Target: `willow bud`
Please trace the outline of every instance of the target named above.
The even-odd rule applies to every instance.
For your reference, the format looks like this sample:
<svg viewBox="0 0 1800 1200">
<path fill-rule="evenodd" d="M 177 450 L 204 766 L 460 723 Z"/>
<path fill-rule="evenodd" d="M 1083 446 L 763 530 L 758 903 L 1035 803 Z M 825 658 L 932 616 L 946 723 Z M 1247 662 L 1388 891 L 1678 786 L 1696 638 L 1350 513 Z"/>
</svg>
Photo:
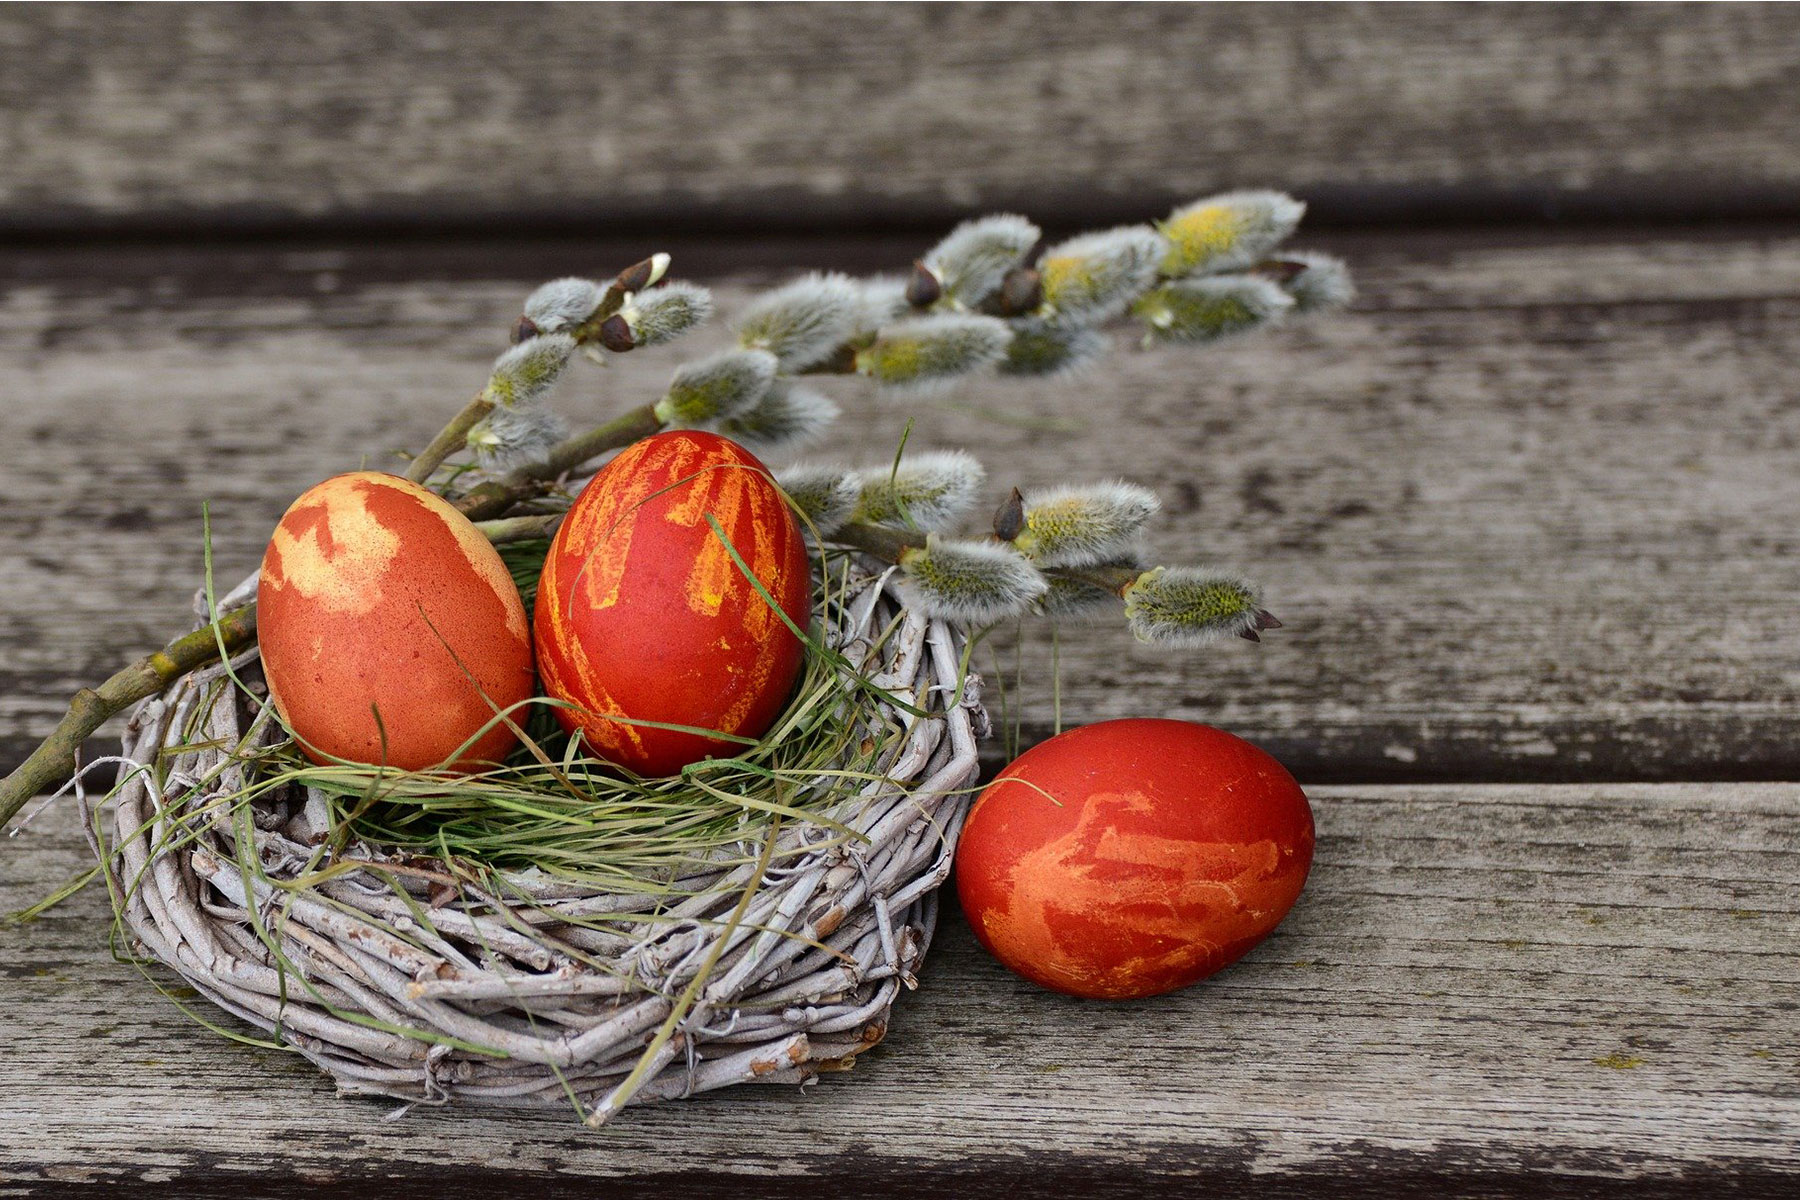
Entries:
<svg viewBox="0 0 1800 1200">
<path fill-rule="evenodd" d="M 1014 267 L 1004 278 L 998 292 L 997 305 L 1001 316 L 1015 316 L 1036 311 L 1044 304 L 1045 295 L 1041 272 L 1032 268 Z"/>
<path fill-rule="evenodd" d="M 924 530 L 947 530 L 971 510 L 986 479 L 985 472 L 979 461 L 963 451 L 939 451 L 903 459 L 897 466 L 867 469 L 856 473 L 859 490 L 857 519 L 870 523 L 908 526 Z"/>
<path fill-rule="evenodd" d="M 1237 191 L 1206 198 L 1177 210 L 1158 227 L 1170 246 L 1160 266 L 1163 276 L 1176 277 L 1246 268 L 1256 263 L 1292 234 L 1305 212 L 1304 204 L 1282 193 L 1270 191 Z"/>
<path fill-rule="evenodd" d="M 855 371 L 890 387 L 910 391 L 928 391 L 961 376 L 991 366 L 1003 359 L 1013 333 L 1006 323 L 994 317 L 956 314 L 943 314 L 898 322 L 883 329 L 872 344 L 855 353 Z"/>
<path fill-rule="evenodd" d="M 729 419 L 756 404 L 768 392 L 779 366 L 773 355 L 761 350 L 729 350 L 677 368 L 666 394 L 654 407 L 655 416 L 665 424 L 692 427 Z"/>
<path fill-rule="evenodd" d="M 616 353 L 623 353 L 634 349 L 637 344 L 632 327 L 623 313 L 614 313 L 603 320 L 599 325 L 595 339 L 604 349 Z"/>
<path fill-rule="evenodd" d="M 530 403 L 549 389 L 560 375 L 575 350 L 575 339 L 564 333 L 554 333 L 531 338 L 512 347 L 495 360 L 484 395 L 496 408 L 507 408 Z"/>
<path fill-rule="evenodd" d="M 1259 641 L 1259 629 L 1279 627 L 1260 606 L 1260 596 L 1254 585 L 1236 577 L 1208 569 L 1185 567 L 1157 567 L 1145 572 L 1123 589 L 1126 618 L 1135 637 L 1144 642 L 1195 648 L 1207 646 L 1233 635 Z"/>
<path fill-rule="evenodd" d="M 863 306 L 863 289 L 846 275 L 815 273 L 757 297 L 741 316 L 738 325 L 739 343 L 748 348 L 766 350 L 777 357 L 784 372 L 799 371 L 825 360 L 854 335 Z"/>
<path fill-rule="evenodd" d="M 1147 325 L 1146 341 L 1209 342 L 1256 329 L 1280 321 L 1296 301 L 1274 281 L 1250 275 L 1218 275 L 1176 281 L 1164 284 L 1144 296 L 1133 307 L 1134 314 Z"/>
<path fill-rule="evenodd" d="M 613 286 L 623 293 L 633 294 L 642 292 L 658 283 L 666 274 L 672 261 L 668 253 L 658 253 L 624 269 L 615 279 Z"/>
<path fill-rule="evenodd" d="M 921 261 L 915 261 L 913 269 L 905 287 L 904 298 L 908 306 L 920 309 L 929 308 L 941 298 L 943 291 L 941 283 L 933 272 Z"/>
<path fill-rule="evenodd" d="M 1093 325 L 1118 315 L 1155 280 L 1158 265 L 1168 251 L 1164 239 L 1150 226 L 1131 226 L 1077 237 L 1047 250 L 1038 264 L 1045 309 L 1065 323 Z"/>
<path fill-rule="evenodd" d="M 908 549 L 901 556 L 898 586 L 904 603 L 923 615 L 980 627 L 1025 613 L 1049 587 L 1043 575 L 1017 551 L 1001 543 L 945 539 L 931 533 L 925 547 Z"/>
<path fill-rule="evenodd" d="M 978 306 L 999 288 L 1007 272 L 1019 264 L 1040 238 L 1040 230 L 1024 217 L 1000 213 L 962 223 L 925 256 L 922 262 L 941 287 L 941 292 L 968 308 Z"/>
</svg>

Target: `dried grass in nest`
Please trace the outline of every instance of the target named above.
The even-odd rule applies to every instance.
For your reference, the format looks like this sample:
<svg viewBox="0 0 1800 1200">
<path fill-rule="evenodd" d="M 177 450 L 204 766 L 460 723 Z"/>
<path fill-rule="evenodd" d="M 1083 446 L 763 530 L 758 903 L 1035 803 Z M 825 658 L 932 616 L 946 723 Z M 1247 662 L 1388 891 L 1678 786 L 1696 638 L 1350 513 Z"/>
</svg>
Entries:
<svg viewBox="0 0 1800 1200">
<path fill-rule="evenodd" d="M 806 676 L 780 724 L 739 758 L 707 761 L 670 780 L 634 780 L 573 755 L 542 712 L 527 722 L 544 762 L 522 754 L 503 770 L 461 777 L 315 765 L 297 753 L 263 689 L 256 650 L 190 674 L 133 711 L 122 749 L 132 768 L 118 788 L 110 839 L 88 810 L 90 836 L 132 951 L 175 969 L 200 994 L 318 1064 L 345 1091 L 423 1102 L 570 1103 L 597 1125 L 629 1103 L 675 1098 L 741 1082 L 803 1083 L 880 1042 L 899 989 L 912 986 L 935 925 L 937 888 L 947 877 L 987 724 L 959 629 L 906 612 L 891 587 L 892 573 L 842 554 L 826 558 Z M 542 549 L 508 549 L 528 595 Z"/>
</svg>

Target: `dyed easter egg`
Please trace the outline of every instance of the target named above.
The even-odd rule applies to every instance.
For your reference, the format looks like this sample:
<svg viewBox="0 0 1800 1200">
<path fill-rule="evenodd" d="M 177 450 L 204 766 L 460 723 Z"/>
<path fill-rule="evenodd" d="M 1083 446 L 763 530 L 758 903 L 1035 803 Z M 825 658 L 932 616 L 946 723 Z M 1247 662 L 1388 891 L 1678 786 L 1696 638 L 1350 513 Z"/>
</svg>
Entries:
<svg viewBox="0 0 1800 1200">
<path fill-rule="evenodd" d="M 755 738 L 765 732 L 784 707 L 802 666 L 804 646 L 781 615 L 803 630 L 810 619 L 811 585 L 808 555 L 799 524 L 763 464 L 745 449 L 713 433 L 681 431 L 657 435 L 626 448 L 586 485 L 554 538 L 540 582 L 534 618 L 537 653 L 545 693 L 574 706 L 555 710 L 567 730 L 581 730 L 590 752 L 646 776 L 669 775 L 704 757 L 736 754 L 742 747 L 727 740 L 631 722 L 653 722 Z M 732 548 L 782 610 L 778 614 L 732 557 Z M 709 515 L 730 542 L 726 544 L 708 521 Z"/>
<path fill-rule="evenodd" d="M 531 697 L 534 687 L 529 629 L 521 597 L 497 551 L 465 517 L 436 495 L 398 476 L 359 471 L 334 477 L 305 492 L 283 516 L 264 555 L 258 591 L 258 633 L 265 675 L 278 710 L 314 761 L 337 759 L 415 770 L 441 766 L 464 771 L 505 757 L 517 738 L 498 725 L 458 755 L 459 749 L 493 720 L 496 712 Z"/>
<path fill-rule="evenodd" d="M 1072 729 L 1029 750 L 1001 772 L 981 794 L 965 826 L 955 860 L 960 900 L 979 941 L 1008 967 L 1041 986 L 1089 998 L 1134 999 L 1182 988 L 1231 964 L 1268 935 L 1294 905 L 1310 868 L 1315 835 L 1309 802 L 1287 771 L 1270 755 L 1237 737 L 1208 726 L 1171 720 L 1133 718 Z"/>
</svg>

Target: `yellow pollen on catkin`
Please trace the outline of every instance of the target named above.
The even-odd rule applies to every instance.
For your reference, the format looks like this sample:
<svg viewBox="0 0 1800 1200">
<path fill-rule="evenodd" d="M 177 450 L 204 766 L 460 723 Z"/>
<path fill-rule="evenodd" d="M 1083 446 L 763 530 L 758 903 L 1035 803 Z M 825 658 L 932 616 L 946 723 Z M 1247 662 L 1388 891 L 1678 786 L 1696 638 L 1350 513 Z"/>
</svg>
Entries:
<svg viewBox="0 0 1800 1200">
<path fill-rule="evenodd" d="M 1072 291 L 1086 291 L 1094 288 L 1095 280 L 1087 259 L 1079 256 L 1057 256 L 1043 259 L 1038 266 L 1043 294 L 1052 305 Z"/>
<path fill-rule="evenodd" d="M 1239 222 L 1229 206 L 1207 204 L 1166 223 L 1162 230 L 1173 244 L 1164 264 L 1165 274 L 1182 274 L 1231 250 L 1238 240 L 1241 232 Z"/>
</svg>

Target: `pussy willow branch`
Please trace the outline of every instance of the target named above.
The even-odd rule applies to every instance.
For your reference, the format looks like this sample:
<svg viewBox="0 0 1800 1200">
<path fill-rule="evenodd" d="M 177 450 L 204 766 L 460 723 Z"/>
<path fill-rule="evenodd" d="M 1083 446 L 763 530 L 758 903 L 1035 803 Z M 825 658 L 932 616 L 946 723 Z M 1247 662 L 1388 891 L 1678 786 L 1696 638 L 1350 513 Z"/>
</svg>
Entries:
<svg viewBox="0 0 1800 1200">
<path fill-rule="evenodd" d="M 186 635 L 120 670 L 97 688 L 81 688 L 70 701 L 68 712 L 45 740 L 0 784 L 0 827 L 10 820 L 31 797 L 70 778 L 77 768 L 76 754 L 85 738 L 93 733 L 103 722 L 131 704 L 158 693 L 186 673 L 219 657 L 221 643 L 228 655 L 252 644 L 256 631 L 254 607 L 231 611 L 217 622 Z"/>
<path fill-rule="evenodd" d="M 484 393 L 476 396 L 444 427 L 412 462 L 405 477 L 415 483 L 423 485 L 446 459 L 465 446 L 470 430 L 493 411 L 495 405 Z"/>
<path fill-rule="evenodd" d="M 899 563 L 907 551 L 926 547 L 926 536 L 923 532 L 888 526 L 851 522 L 827 536 L 827 541 L 851 547 L 891 563 Z M 1117 594 L 1143 574 L 1142 569 L 1106 566 L 1080 568 L 1038 568 L 1046 576 L 1090 584 Z"/>
<path fill-rule="evenodd" d="M 82 743 L 113 715 L 161 691 L 183 674 L 218 658 L 248 647 L 256 637 L 256 611 L 251 603 L 127 666 L 96 689 L 84 688 L 72 698 L 68 711 L 48 737 L 0 783 L 0 828 L 6 824 L 32 796 L 68 781 L 78 768 L 77 756 Z M 452 503 L 496 542 L 543 536 L 560 514 L 487 521 L 544 492 L 552 481 L 611 449 L 617 449 L 660 431 L 665 426 L 648 404 L 558 444 L 545 461 L 515 471 L 499 480 L 486 482 Z M 468 431 L 495 408 L 485 394 L 476 397 L 454 416 L 411 463 L 406 478 L 422 484 L 465 443 Z M 626 290 L 624 276 L 607 292 L 596 318 L 616 311 Z M 648 262 L 629 269 L 627 273 L 647 271 Z"/>
<path fill-rule="evenodd" d="M 616 449 L 661 430 L 661 421 L 645 429 L 654 416 L 647 405 L 555 447 L 548 461 L 515 471 L 504 480 L 487 483 L 457 503 L 458 509 L 475 520 L 502 515 L 511 504 L 540 493 L 543 483 L 583 464 L 608 449 Z M 423 486 L 446 460 L 465 446 L 468 433 L 496 407 L 485 391 L 470 401 L 433 439 L 410 465 L 405 477 Z M 578 345 L 601 340 L 603 328 L 632 292 L 642 290 L 657 272 L 656 259 L 646 259 L 625 269 L 607 288 L 594 312 L 570 333 Z M 514 332 L 514 342 L 536 334 L 536 328 L 523 318 Z"/>
<path fill-rule="evenodd" d="M 227 657 L 249 647 L 256 639 L 256 608 L 251 604 L 222 615 L 216 622 L 183 636 L 120 670 L 97 688 L 82 688 L 71 700 L 67 712 L 55 728 L 16 769 L 0 781 L 0 828 L 4 826 L 33 796 L 61 785 L 77 771 L 79 748 L 106 720 L 136 703 L 159 693 L 186 673 L 219 659 L 221 648 Z M 561 515 L 556 514 L 478 523 L 477 527 L 495 543 L 547 536 Z"/>
<path fill-rule="evenodd" d="M 452 503 L 464 514 L 477 521 L 501 515 L 515 503 L 539 495 L 557 478 L 584 465 L 602 453 L 627 446 L 662 431 L 666 424 L 656 416 L 653 406 L 647 405 L 632 410 L 586 432 L 566 439 L 553 448 L 545 461 L 516 469 L 500 479 L 481 483 Z"/>
</svg>

